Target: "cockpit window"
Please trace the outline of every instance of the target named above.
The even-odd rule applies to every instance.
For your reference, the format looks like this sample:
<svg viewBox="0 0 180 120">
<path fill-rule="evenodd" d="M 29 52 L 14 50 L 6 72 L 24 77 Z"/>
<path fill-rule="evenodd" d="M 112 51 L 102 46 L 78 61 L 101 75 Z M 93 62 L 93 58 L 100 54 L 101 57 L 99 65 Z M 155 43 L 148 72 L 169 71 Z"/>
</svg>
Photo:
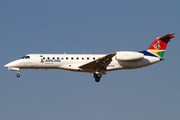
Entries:
<svg viewBox="0 0 180 120">
<path fill-rule="evenodd" d="M 27 56 L 24 56 L 20 59 L 23 59 Z"/>
<path fill-rule="evenodd" d="M 30 56 L 24 56 L 20 59 L 30 59 Z"/>
<path fill-rule="evenodd" d="M 26 56 L 25 60 L 26 59 L 30 59 L 30 56 Z"/>
</svg>

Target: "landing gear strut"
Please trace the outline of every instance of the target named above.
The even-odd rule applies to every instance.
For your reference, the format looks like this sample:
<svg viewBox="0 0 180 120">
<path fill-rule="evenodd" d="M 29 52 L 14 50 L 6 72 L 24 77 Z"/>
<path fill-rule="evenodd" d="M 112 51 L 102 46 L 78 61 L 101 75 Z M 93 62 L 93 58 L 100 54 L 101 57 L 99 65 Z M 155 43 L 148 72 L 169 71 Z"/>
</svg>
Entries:
<svg viewBox="0 0 180 120">
<path fill-rule="evenodd" d="M 96 82 L 99 82 L 101 77 L 102 77 L 102 74 L 100 73 L 94 73 L 94 77 Z"/>
</svg>

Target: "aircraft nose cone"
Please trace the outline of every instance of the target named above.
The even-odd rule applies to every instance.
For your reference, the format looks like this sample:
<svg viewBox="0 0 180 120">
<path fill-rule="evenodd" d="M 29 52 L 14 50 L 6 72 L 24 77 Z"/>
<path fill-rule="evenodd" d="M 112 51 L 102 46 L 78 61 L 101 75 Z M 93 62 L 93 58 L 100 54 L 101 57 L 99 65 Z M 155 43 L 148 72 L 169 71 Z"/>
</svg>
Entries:
<svg viewBox="0 0 180 120">
<path fill-rule="evenodd" d="M 7 64 L 3 67 L 8 68 L 10 66 Z"/>
<path fill-rule="evenodd" d="M 9 63 L 4 66 L 5 68 L 12 67 L 16 67 L 17 63 L 16 61 L 13 61 Z"/>
</svg>

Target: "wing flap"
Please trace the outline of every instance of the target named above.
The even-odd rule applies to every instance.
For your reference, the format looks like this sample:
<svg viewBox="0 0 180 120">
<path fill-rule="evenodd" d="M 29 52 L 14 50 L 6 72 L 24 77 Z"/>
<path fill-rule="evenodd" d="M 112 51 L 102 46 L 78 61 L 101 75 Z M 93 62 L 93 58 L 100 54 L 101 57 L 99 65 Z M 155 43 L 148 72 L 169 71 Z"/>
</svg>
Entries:
<svg viewBox="0 0 180 120">
<path fill-rule="evenodd" d="M 115 53 L 113 54 L 109 54 L 98 59 L 94 61 L 88 63 L 81 66 L 79 66 L 79 68 L 84 69 L 94 69 L 96 67 L 100 67 L 101 69 L 105 69 L 110 63 L 112 61 L 112 57 L 113 57 L 117 54 Z"/>
</svg>

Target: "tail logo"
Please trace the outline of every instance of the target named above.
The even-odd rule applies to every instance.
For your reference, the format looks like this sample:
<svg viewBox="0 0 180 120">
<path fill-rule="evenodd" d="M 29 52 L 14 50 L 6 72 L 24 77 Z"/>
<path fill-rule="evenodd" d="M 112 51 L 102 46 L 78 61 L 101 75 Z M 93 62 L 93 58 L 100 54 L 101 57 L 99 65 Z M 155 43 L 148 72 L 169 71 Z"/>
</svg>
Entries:
<svg viewBox="0 0 180 120">
<path fill-rule="evenodd" d="M 154 48 L 157 49 L 161 48 L 159 42 L 158 40 L 156 44 L 154 44 Z"/>
</svg>

